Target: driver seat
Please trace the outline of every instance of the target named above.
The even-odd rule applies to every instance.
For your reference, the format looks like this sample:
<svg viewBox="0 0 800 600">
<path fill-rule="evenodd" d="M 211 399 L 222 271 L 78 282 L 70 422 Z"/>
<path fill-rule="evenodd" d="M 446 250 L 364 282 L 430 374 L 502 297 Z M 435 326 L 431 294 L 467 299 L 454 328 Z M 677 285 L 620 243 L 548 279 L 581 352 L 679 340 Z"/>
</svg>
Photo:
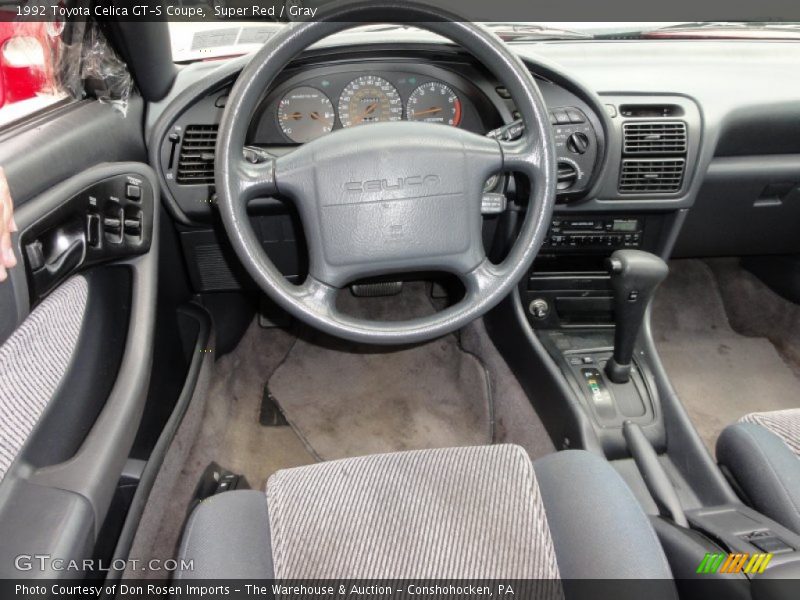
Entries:
<svg viewBox="0 0 800 600">
<path fill-rule="evenodd" d="M 181 579 L 275 578 L 280 579 L 400 579 L 407 578 L 548 580 L 571 579 L 670 579 L 669 586 L 659 586 L 656 597 L 675 597 L 670 569 L 652 526 L 626 484 L 606 460 L 585 451 L 562 451 L 532 462 L 523 448 L 513 445 L 486 446 L 412 451 L 352 458 L 279 471 L 269 479 L 266 494 L 252 490 L 216 494 L 199 505 L 190 518 L 179 552 L 179 559 L 193 560 L 193 570 L 175 573 Z M 560 584 L 544 596 L 562 596 Z"/>
</svg>

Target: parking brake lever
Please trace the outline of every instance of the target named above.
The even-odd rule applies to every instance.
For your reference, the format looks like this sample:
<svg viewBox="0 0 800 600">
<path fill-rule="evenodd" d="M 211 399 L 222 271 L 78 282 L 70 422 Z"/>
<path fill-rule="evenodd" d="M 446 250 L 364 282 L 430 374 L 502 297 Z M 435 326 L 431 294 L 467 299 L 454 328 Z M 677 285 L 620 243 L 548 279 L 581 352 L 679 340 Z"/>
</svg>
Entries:
<svg viewBox="0 0 800 600">
<path fill-rule="evenodd" d="M 647 488 L 655 502 L 661 515 L 672 520 L 677 525 L 688 528 L 689 525 L 674 487 L 669 479 L 663 466 L 659 461 L 656 452 L 639 425 L 626 420 L 623 425 L 623 434 L 627 443 L 628 449 L 641 473 Z"/>
</svg>

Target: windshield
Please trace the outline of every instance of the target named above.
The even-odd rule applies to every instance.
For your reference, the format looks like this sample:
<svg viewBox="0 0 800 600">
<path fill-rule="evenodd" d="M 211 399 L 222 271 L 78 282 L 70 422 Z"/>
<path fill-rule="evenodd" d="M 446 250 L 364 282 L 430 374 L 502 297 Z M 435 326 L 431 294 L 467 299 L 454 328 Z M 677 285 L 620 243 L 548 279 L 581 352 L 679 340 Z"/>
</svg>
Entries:
<svg viewBox="0 0 800 600">
<path fill-rule="evenodd" d="M 507 42 L 551 41 L 555 40 L 642 39 L 781 39 L 800 40 L 800 23 L 793 22 L 510 22 L 489 22 L 485 24 Z M 208 59 L 244 54 L 255 51 L 276 31 L 286 24 L 277 22 L 234 22 L 222 21 L 196 21 L 170 22 L 173 58 L 177 62 Z M 366 25 L 344 32 L 339 36 L 375 36 L 376 42 L 380 41 L 382 33 L 391 30 L 394 37 L 418 37 L 421 32 L 410 25 Z"/>
</svg>

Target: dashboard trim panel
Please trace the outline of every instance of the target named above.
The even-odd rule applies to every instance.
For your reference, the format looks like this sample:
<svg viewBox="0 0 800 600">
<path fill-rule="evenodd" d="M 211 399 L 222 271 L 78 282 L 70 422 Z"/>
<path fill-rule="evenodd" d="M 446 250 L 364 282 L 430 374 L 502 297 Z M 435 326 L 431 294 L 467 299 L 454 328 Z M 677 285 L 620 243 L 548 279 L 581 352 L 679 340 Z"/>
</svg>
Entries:
<svg viewBox="0 0 800 600">
<path fill-rule="evenodd" d="M 363 46 L 331 48 L 309 51 L 295 61 L 265 99 L 268 103 L 290 81 L 303 80 L 302 74 L 321 67 L 353 72 L 355 60 L 361 68 L 388 65 L 394 68 L 411 69 L 428 77 L 442 80 L 466 96 L 474 107 L 475 117 L 487 131 L 497 125 L 514 120 L 513 102 L 500 94 L 501 84 L 488 77 L 485 70 L 466 53 L 450 45 L 424 44 L 375 44 L 367 54 Z M 209 220 L 213 199 L 208 185 L 179 185 L 165 168 L 176 149 L 169 142 L 170 136 L 179 137 L 187 123 L 213 124 L 219 120 L 226 92 L 251 56 L 243 56 L 229 61 L 190 84 L 166 104 L 149 137 L 150 157 L 156 168 L 167 208 L 180 223 L 190 226 Z M 552 66 L 528 62 L 526 64 L 536 77 L 549 106 L 577 107 L 584 112 L 596 137 L 597 157 L 589 179 L 578 194 L 559 193 L 559 201 L 569 201 L 594 193 L 599 176 L 608 158 L 606 141 L 608 133 L 607 118 L 597 110 L 603 107 L 596 95 Z M 199 105 L 213 95 L 210 109 Z M 554 94 L 555 101 L 550 101 L 548 94 Z"/>
</svg>

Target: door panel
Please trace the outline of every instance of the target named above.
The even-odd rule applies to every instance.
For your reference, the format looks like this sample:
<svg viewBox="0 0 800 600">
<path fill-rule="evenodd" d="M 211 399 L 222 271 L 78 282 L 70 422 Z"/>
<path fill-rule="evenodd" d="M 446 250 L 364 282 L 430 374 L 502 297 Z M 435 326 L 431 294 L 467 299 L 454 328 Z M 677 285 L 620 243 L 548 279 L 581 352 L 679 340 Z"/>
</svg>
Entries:
<svg viewBox="0 0 800 600">
<path fill-rule="evenodd" d="M 14 569 L 14 557 L 20 554 L 47 554 L 68 560 L 89 558 L 132 446 L 146 401 L 152 361 L 156 306 L 159 198 L 154 172 L 140 161 L 144 158 L 141 102 L 133 99 L 126 117 L 95 101 L 82 102 L 52 117 L 49 122 L 18 132 L 0 144 L 0 163 L 5 169 L 15 203 L 15 218 L 20 231 L 12 237 L 19 265 L 10 271 L 10 279 L 0 287 L 0 456 L 0 508 L 0 578 L 70 577 L 76 573 Z"/>
<path fill-rule="evenodd" d="M 7 175 L 16 208 L 50 188 L 91 166 L 106 162 L 127 161 L 146 162 L 147 155 L 143 139 L 144 103 L 140 97 L 134 95 L 129 101 L 125 117 L 110 105 L 91 100 L 76 102 L 41 121 L 33 121 L 30 125 L 0 135 L 0 162 Z"/>
</svg>

